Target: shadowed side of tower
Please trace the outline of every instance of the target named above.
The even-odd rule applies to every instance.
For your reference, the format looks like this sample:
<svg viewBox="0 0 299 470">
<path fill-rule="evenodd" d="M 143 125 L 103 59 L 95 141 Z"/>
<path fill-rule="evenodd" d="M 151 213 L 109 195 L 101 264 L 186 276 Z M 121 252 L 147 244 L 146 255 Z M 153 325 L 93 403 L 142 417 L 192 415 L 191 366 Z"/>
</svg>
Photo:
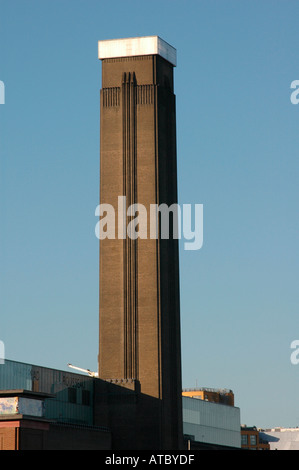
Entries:
<svg viewBox="0 0 299 470">
<path fill-rule="evenodd" d="M 173 90 L 173 69 L 176 64 L 176 51 L 157 36 L 151 37 L 104 41 L 99 41 L 99 57 L 102 61 L 100 173 L 100 203 L 113 205 L 115 213 L 115 238 L 100 239 L 100 314 L 99 377 L 117 387 L 124 389 L 119 399 L 107 400 L 108 414 L 115 432 L 117 448 L 173 449 L 181 449 L 182 442 L 181 374 L 179 275 L 178 242 L 172 235 L 172 219 L 170 218 L 170 235 L 168 239 L 161 238 L 161 225 L 158 223 L 158 238 L 151 238 L 150 215 L 150 206 L 165 204 L 169 207 L 177 202 L 176 123 L 175 96 Z M 130 236 L 129 224 L 140 212 L 128 213 L 128 209 L 135 204 L 139 204 L 146 209 L 147 223 L 137 238 Z"/>
</svg>

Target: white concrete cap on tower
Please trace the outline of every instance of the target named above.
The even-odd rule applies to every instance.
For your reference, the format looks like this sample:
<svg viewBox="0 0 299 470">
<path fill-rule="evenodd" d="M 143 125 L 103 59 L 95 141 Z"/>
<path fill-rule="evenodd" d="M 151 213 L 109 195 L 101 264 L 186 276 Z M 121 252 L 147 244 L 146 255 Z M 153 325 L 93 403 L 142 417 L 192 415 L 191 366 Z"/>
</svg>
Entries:
<svg viewBox="0 0 299 470">
<path fill-rule="evenodd" d="M 98 59 L 116 58 L 149 55 L 159 55 L 169 62 L 174 66 L 176 66 L 176 49 L 163 40 L 158 36 L 150 36 L 146 37 L 142 37 L 118 39 L 98 41 Z"/>
</svg>

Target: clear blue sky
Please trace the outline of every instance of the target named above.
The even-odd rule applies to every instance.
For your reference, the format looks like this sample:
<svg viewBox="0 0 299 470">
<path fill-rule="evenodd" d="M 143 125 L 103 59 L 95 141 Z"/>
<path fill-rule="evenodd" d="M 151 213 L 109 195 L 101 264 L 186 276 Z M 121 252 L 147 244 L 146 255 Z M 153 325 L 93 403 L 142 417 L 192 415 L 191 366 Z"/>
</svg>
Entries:
<svg viewBox="0 0 299 470">
<path fill-rule="evenodd" d="M 97 366 L 98 338 L 98 241 L 95 235 L 95 211 L 99 197 L 99 92 L 101 85 L 101 64 L 97 57 L 97 40 L 137 36 L 158 35 L 177 49 L 178 63 L 175 73 L 175 91 L 177 98 L 177 120 L 179 203 L 204 204 L 204 245 L 200 251 L 180 251 L 183 386 L 225 387 L 234 390 L 236 406 L 240 406 L 242 423 L 264 427 L 299 425 L 299 367 L 290 363 L 290 343 L 299 337 L 298 241 L 299 105 L 290 104 L 290 83 L 299 78 L 298 55 L 298 30 L 299 2 L 290 0 L 179 0 L 126 1 L 78 0 L 0 0 L 0 78 L 6 85 L 6 104 L 0 106 L 0 177 L 1 245 L 0 340 L 5 342 L 6 358 L 65 370 L 68 362 L 95 370 Z"/>
</svg>

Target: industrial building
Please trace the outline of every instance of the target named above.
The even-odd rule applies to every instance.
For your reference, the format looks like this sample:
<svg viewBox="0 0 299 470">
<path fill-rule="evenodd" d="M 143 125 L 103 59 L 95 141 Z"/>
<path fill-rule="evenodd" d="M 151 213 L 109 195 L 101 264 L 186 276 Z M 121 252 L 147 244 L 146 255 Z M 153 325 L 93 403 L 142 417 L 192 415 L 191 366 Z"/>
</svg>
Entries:
<svg viewBox="0 0 299 470">
<path fill-rule="evenodd" d="M 202 448 L 241 448 L 240 421 L 240 409 L 236 407 L 183 396 L 183 427 L 185 439 L 188 435 L 191 442 L 191 449 Z"/>
<path fill-rule="evenodd" d="M 88 375 L 52 369 L 13 361 L 5 360 L 0 367 L 0 450 L 117 450 L 127 448 L 127 431 L 132 425 L 132 432 L 135 437 L 134 426 L 136 418 L 136 403 L 142 399 L 142 394 Z M 183 449 L 240 449 L 240 409 L 235 407 L 183 396 L 183 428 L 184 440 Z M 131 421 L 125 423 L 124 416 L 118 415 L 118 423 L 115 416 L 126 408 L 126 416 L 132 416 Z M 144 442 L 144 449 L 152 449 L 149 435 L 148 444 Z M 114 415 L 110 413 L 114 408 Z"/>
<path fill-rule="evenodd" d="M 220 389 L 201 387 L 203 388 L 187 389 L 183 389 L 182 395 L 186 397 L 194 398 L 204 400 L 215 403 L 223 404 L 231 406 L 234 406 L 234 394 L 232 390 L 224 389 Z"/>
<path fill-rule="evenodd" d="M 267 438 L 260 433 L 256 426 L 249 427 L 245 425 L 241 425 L 241 445 L 242 449 L 247 450 L 270 450 L 270 446 Z"/>
<path fill-rule="evenodd" d="M 94 398 L 95 389 L 93 378 L 70 372 L 61 371 L 13 361 L 5 359 L 4 363 L 0 366 L 0 450 L 64 450 L 79 449 L 86 450 L 111 449 L 111 431 L 106 427 L 97 425 L 95 413 Z"/>
<path fill-rule="evenodd" d="M 6 359 L 0 368 L 0 450 L 30 449 L 35 450 L 70 450 L 74 449 L 91 450 L 110 450 L 125 447 L 125 433 L 121 417 L 117 426 L 107 409 L 107 402 L 114 405 L 115 413 L 125 404 L 129 415 L 141 396 L 135 392 L 91 376 L 12 361 Z M 201 449 L 240 448 L 240 410 L 234 407 L 183 396 L 183 420 L 184 448 Z"/>
<path fill-rule="evenodd" d="M 157 36 L 99 41 L 98 57 L 102 64 L 102 87 L 100 91 L 100 207 L 111 207 L 118 223 L 118 236 L 100 235 L 99 336 L 99 348 L 97 377 L 62 371 L 6 360 L 0 367 L 0 449 L 53 449 L 178 450 L 193 448 L 240 448 L 240 427 L 239 410 L 232 406 L 229 396 L 218 395 L 218 404 L 188 396 L 182 397 L 181 364 L 179 261 L 178 238 L 178 219 L 168 213 L 168 237 L 162 234 L 164 226 L 161 213 L 154 219 L 154 226 L 136 236 L 127 230 L 127 224 L 141 204 L 149 214 L 152 206 L 169 208 L 177 205 L 176 101 L 174 91 L 174 68 L 176 64 L 176 49 Z M 124 203 L 119 209 L 119 197 Z M 104 215 L 100 208 L 98 216 Z"/>
<path fill-rule="evenodd" d="M 275 427 L 277 428 L 272 428 L 259 431 L 259 437 L 269 443 L 270 450 L 299 450 L 299 428 L 293 428 Z"/>
<path fill-rule="evenodd" d="M 201 447 L 212 448 L 218 448 L 222 446 L 224 448 L 241 448 L 240 433 L 240 409 L 234 406 L 234 395 L 233 390 L 209 388 L 205 388 L 184 389 L 182 393 L 183 399 L 183 424 L 185 437 L 189 435 L 190 444 L 196 448 L 199 442 Z"/>
</svg>

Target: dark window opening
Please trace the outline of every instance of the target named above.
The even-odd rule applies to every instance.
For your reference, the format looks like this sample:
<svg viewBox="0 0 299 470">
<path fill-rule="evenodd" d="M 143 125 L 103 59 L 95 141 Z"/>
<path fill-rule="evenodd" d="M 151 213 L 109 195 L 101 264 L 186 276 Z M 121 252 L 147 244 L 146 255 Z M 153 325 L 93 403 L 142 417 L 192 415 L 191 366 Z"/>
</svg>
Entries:
<svg viewBox="0 0 299 470">
<path fill-rule="evenodd" d="M 82 390 L 82 404 L 88 406 L 90 405 L 90 391 L 86 390 Z"/>
<path fill-rule="evenodd" d="M 71 403 L 77 403 L 77 390 L 74 388 L 69 388 L 68 391 L 68 401 Z"/>
</svg>

